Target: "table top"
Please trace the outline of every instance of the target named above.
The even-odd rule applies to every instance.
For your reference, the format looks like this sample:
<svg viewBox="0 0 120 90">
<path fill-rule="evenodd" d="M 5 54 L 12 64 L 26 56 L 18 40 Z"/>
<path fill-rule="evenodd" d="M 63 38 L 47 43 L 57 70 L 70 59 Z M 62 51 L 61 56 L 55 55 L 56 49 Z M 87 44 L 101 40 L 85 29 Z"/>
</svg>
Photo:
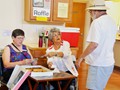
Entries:
<svg viewBox="0 0 120 90">
<path fill-rule="evenodd" d="M 53 76 L 41 76 L 33 77 L 29 76 L 29 78 L 37 82 L 51 81 L 63 80 L 72 79 L 76 78 L 76 76 L 70 74 L 62 71 L 59 72 L 61 73 L 53 73 Z"/>
</svg>

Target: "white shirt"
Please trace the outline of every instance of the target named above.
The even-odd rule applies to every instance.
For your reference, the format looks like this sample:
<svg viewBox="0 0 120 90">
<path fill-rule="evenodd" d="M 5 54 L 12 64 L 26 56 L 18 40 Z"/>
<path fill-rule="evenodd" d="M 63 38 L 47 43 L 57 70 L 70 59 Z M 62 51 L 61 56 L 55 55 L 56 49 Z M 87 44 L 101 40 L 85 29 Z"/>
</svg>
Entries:
<svg viewBox="0 0 120 90">
<path fill-rule="evenodd" d="M 63 58 L 54 56 L 46 59 L 48 59 L 47 63 L 48 62 L 52 62 L 53 64 L 53 65 L 57 66 L 58 69 L 64 71 L 68 71 L 68 70 L 65 65 L 63 61 L 65 58 L 66 56 L 66 58 L 70 55 L 71 55 L 70 45 L 67 41 L 63 41 L 61 44 L 60 48 L 57 50 L 54 49 L 53 45 L 47 49 L 46 53 L 53 52 L 63 52 L 64 54 Z"/>
<path fill-rule="evenodd" d="M 73 63 L 72 59 L 71 55 L 72 57 L 71 53 L 72 54 L 70 47 L 70 46 L 69 42 L 65 41 L 62 41 L 60 48 L 57 50 L 54 49 L 53 45 L 46 50 L 46 54 L 50 52 L 63 52 L 64 56 L 61 58 L 62 57 L 58 57 L 54 56 L 49 58 L 48 56 L 47 59 L 48 61 L 46 62 L 52 62 L 54 66 L 55 65 L 59 70 L 64 71 L 68 71 L 69 70 L 73 75 L 78 76 L 78 73 Z"/>
<path fill-rule="evenodd" d="M 101 16 L 93 21 L 91 25 L 89 33 L 87 38 L 87 42 L 96 42 L 98 45 L 98 47 L 90 54 L 86 57 L 86 63 L 87 63 L 94 66 L 108 66 L 113 65 L 115 61 L 114 60 L 114 56 L 113 49 L 115 41 L 116 36 L 117 28 L 115 23 L 110 16 L 106 15 L 102 15 L 104 16 Z"/>
</svg>

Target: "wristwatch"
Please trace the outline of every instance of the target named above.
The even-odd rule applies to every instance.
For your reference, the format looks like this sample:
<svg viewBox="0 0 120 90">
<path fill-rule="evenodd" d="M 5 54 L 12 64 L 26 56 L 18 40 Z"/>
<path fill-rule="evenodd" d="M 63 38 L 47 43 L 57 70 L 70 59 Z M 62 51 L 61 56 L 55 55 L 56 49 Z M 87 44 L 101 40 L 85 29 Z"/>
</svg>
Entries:
<svg viewBox="0 0 120 90">
<path fill-rule="evenodd" d="M 56 51 L 55 56 L 57 56 L 57 52 Z"/>
</svg>

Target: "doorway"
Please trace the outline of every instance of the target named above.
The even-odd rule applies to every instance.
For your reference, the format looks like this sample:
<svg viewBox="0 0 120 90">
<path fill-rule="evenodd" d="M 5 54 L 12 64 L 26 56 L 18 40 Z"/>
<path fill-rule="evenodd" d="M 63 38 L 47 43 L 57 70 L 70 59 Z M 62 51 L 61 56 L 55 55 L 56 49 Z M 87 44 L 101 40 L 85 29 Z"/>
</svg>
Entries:
<svg viewBox="0 0 120 90">
<path fill-rule="evenodd" d="M 85 19 L 85 15 L 86 3 L 83 3 L 73 2 L 73 7 L 72 18 L 72 22 L 65 23 L 67 24 L 64 26 L 69 27 L 73 27 L 80 28 L 80 31 L 79 38 L 78 46 L 77 59 L 82 52 L 83 50 L 83 43 L 84 37 L 84 33 Z"/>
</svg>

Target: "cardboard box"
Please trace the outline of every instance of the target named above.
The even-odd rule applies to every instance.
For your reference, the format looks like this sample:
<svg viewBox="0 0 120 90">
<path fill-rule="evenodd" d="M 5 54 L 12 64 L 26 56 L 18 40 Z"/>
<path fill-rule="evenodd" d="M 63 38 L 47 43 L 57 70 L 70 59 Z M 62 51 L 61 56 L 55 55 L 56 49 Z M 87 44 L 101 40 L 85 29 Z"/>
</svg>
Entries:
<svg viewBox="0 0 120 90">
<path fill-rule="evenodd" d="M 7 86 L 9 89 L 10 90 L 18 90 L 22 84 L 30 74 L 31 72 L 30 71 L 26 71 L 25 69 L 18 65 L 16 65 L 9 80 L 7 84 Z"/>
<path fill-rule="evenodd" d="M 34 69 L 38 68 L 39 70 L 39 68 L 44 70 L 46 71 L 36 71 L 38 72 L 31 71 L 30 77 L 31 75 L 31 77 L 42 76 L 53 76 L 53 71 L 47 68 L 40 65 L 31 66 L 29 65 L 23 65 L 22 67 L 26 69 L 30 68 L 28 69 Z"/>
</svg>

